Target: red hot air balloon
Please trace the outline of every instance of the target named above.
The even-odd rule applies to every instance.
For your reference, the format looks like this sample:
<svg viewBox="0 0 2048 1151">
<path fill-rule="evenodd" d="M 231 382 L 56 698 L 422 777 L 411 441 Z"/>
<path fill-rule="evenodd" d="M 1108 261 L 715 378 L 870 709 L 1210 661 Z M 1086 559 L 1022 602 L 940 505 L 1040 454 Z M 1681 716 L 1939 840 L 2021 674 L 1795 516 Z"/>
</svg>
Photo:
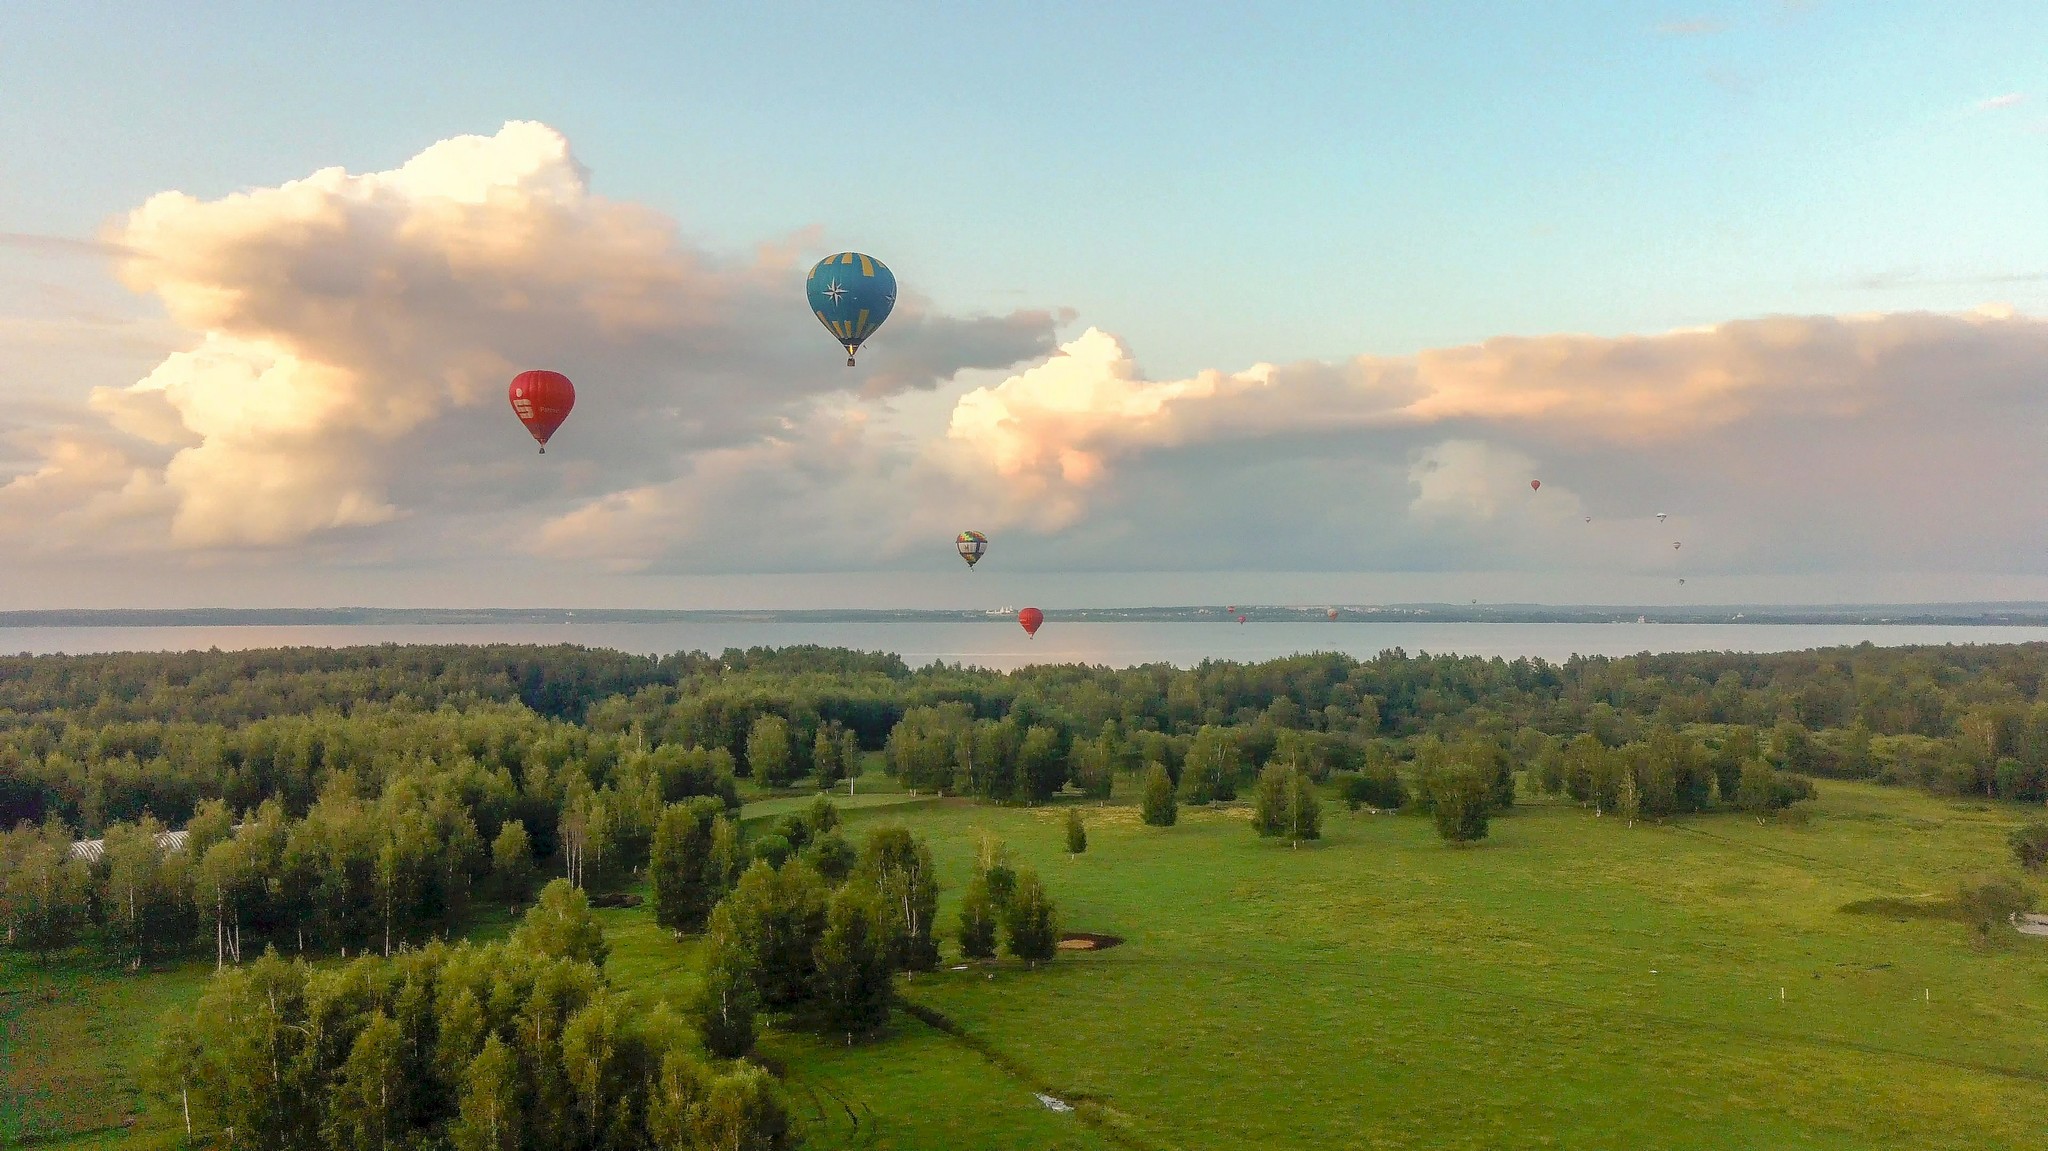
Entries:
<svg viewBox="0 0 2048 1151">
<path fill-rule="evenodd" d="M 1339 617 L 1338 609 L 1333 608 L 1329 608 L 1326 613 L 1329 620 L 1336 621 Z"/>
<path fill-rule="evenodd" d="M 1027 633 L 1027 636 L 1035 637 L 1035 633 L 1041 626 L 1044 620 L 1043 612 L 1035 607 L 1026 607 L 1019 612 L 1017 618 L 1019 623 Z"/>
<path fill-rule="evenodd" d="M 1246 616 L 1242 615 L 1238 615 L 1236 618 L 1236 622 L 1243 625 L 1246 621 Z"/>
<path fill-rule="evenodd" d="M 1530 482 L 1530 486 L 1533 491 L 1540 490 L 1541 484 L 1540 479 L 1532 479 Z"/>
<path fill-rule="evenodd" d="M 575 400 L 575 389 L 570 380 L 558 372 L 543 370 L 529 370 L 516 375 L 508 388 L 508 397 L 515 414 L 540 445 L 542 455 L 549 439 L 571 413 Z"/>
</svg>

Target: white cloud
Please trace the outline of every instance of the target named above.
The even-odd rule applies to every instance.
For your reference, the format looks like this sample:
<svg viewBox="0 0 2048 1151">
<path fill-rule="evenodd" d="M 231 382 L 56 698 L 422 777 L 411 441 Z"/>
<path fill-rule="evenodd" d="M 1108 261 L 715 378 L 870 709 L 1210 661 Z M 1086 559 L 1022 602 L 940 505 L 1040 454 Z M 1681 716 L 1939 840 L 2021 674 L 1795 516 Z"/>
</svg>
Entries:
<svg viewBox="0 0 2048 1151">
<path fill-rule="evenodd" d="M 337 169 L 213 201 L 165 192 L 107 230 L 126 282 L 162 305 L 181 347 L 56 417 L 18 415 L 10 439 L 34 450 L 0 492 L 0 533 L 15 553 L 172 553 L 218 570 L 627 572 L 677 579 L 700 573 L 890 570 L 921 563 L 963 526 L 994 531 L 1006 570 L 1691 572 L 2048 571 L 2027 530 L 2048 477 L 2048 324 L 1998 307 L 1960 315 L 1775 316 L 1640 336 L 1524 335 L 1394 357 L 1273 363 L 1153 380 L 1115 334 L 1093 327 L 1054 350 L 1054 311 L 954 318 L 910 293 L 853 373 L 801 301 L 804 237 L 733 260 L 688 246 L 660 213 L 596 195 L 560 135 L 541 125 L 511 124 L 494 136 L 446 140 L 392 171 L 355 176 Z M 540 459 L 502 403 L 504 379 L 533 365 L 566 370 L 579 384 L 579 410 Z M 900 408 L 891 399 L 972 369 L 988 373 Z"/>
<path fill-rule="evenodd" d="M 451 519 L 503 516 L 590 490 L 626 490 L 692 469 L 695 455 L 748 445 L 812 401 L 862 382 L 872 395 L 936 384 L 966 367 L 1002 367 L 1049 350 L 1054 317 L 1043 311 L 955 319 L 910 294 L 865 358 L 872 371 L 850 380 L 801 300 L 801 263 L 794 247 L 766 245 L 749 260 L 729 261 L 686 245 L 659 212 L 595 195 L 563 136 L 540 123 L 510 123 L 493 137 L 465 136 L 437 143 L 395 170 L 354 175 L 335 167 L 289 183 L 206 201 L 171 191 L 153 197 L 106 232 L 126 284 L 157 299 L 191 342 L 133 385 L 95 391 L 89 407 L 107 427 L 81 430 L 161 488 L 167 499 L 128 502 L 132 521 L 97 524 L 93 546 L 284 549 L 332 533 L 424 515 L 445 547 Z M 551 474 L 513 464 L 524 436 L 502 405 L 503 380 L 531 365 L 563 369 L 580 383 L 579 408 L 558 442 L 568 457 Z M 101 492 L 118 470 L 49 442 L 45 463 L 0 491 L 0 504 L 42 501 L 57 478 Z"/>
<path fill-rule="evenodd" d="M 2026 97 L 2025 93 L 2013 92 L 1993 97 L 1980 101 L 1976 107 L 1981 111 L 1987 111 L 2013 107 L 2019 105 L 2025 101 Z"/>
</svg>

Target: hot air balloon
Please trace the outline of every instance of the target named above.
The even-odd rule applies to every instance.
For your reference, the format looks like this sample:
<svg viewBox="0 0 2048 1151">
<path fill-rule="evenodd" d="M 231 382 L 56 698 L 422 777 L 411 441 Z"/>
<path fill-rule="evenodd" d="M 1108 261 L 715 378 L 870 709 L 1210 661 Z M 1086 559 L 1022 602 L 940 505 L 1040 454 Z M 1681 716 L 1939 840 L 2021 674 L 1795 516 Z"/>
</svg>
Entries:
<svg viewBox="0 0 2048 1151">
<path fill-rule="evenodd" d="M 1337 609 L 1333 608 L 1328 608 L 1326 614 L 1328 619 L 1335 622 L 1339 617 L 1339 613 Z"/>
<path fill-rule="evenodd" d="M 827 257 L 812 268 L 806 282 L 808 300 L 816 316 L 847 351 L 847 367 L 855 367 L 855 356 L 866 339 L 888 318 L 896 300 L 896 283 L 892 272 L 882 262 L 862 253 L 844 252 Z"/>
<path fill-rule="evenodd" d="M 557 372 L 545 370 L 529 370 L 516 375 L 509 385 L 508 398 L 517 417 L 541 446 L 540 451 L 544 455 L 546 443 L 569 415 L 575 402 L 575 388 L 567 377 Z"/>
<path fill-rule="evenodd" d="M 978 531 L 968 530 L 960 533 L 956 538 L 956 549 L 961 558 L 972 568 L 985 553 L 988 547 L 988 538 Z"/>
<path fill-rule="evenodd" d="M 1677 580 L 1680 585 L 1684 585 L 1686 582 L 1685 578 L 1681 577 Z"/>
<path fill-rule="evenodd" d="M 1674 542 L 1673 546 L 1674 550 L 1679 550 L 1682 546 L 1682 542 Z"/>
<path fill-rule="evenodd" d="M 1592 517 L 1588 516 L 1584 518 L 1586 523 L 1592 523 Z"/>
<path fill-rule="evenodd" d="M 1243 625 L 1246 621 L 1246 616 L 1241 614 L 1236 617 L 1236 622 Z"/>
<path fill-rule="evenodd" d="M 1044 619 L 1043 611 L 1035 607 L 1026 607 L 1019 612 L 1017 618 L 1019 623 L 1027 633 L 1027 636 L 1033 637 L 1042 624 Z"/>
<path fill-rule="evenodd" d="M 1540 490 L 1541 484 L 1540 479 L 1532 479 L 1530 482 L 1530 486 L 1533 491 Z"/>
<path fill-rule="evenodd" d="M 1657 512 L 1656 517 L 1660 523 L 1666 520 L 1668 514 L 1663 512 Z"/>
</svg>

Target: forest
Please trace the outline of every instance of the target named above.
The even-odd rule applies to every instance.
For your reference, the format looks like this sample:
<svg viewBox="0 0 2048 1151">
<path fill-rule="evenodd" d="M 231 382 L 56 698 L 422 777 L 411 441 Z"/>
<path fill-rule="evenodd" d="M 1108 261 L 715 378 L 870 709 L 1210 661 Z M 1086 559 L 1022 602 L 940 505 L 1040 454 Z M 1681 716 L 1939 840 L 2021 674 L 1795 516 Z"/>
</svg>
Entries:
<svg viewBox="0 0 2048 1151">
<path fill-rule="evenodd" d="M 1187 668 L 1043 666 L 1005 673 L 826 648 L 732 650 L 651 658 L 573 647 L 405 647 L 8 658 L 0 664 L 0 913 L 8 948 L 41 958 L 82 948 L 137 971 L 202 955 L 222 972 L 199 1010 L 172 1028 L 152 1075 L 194 1129 L 239 1146 L 384 1146 L 397 1129 L 353 1127 L 363 1092 L 407 1084 L 406 1126 L 464 1146 L 717 1146 L 735 1135 L 783 1146 L 789 1124 L 769 1084 L 742 1070 L 763 1022 L 865 1036 L 888 1020 L 893 976 L 937 964 L 939 887 L 928 846 L 902 826 L 875 826 L 856 844 L 824 795 L 873 762 L 907 790 L 1011 807 L 1133 796 L 1147 824 L 1171 826 L 1182 809 L 1250 799 L 1257 832 L 1301 842 L 1320 835 L 1322 801 L 1429 816 L 1446 842 L 1471 843 L 1520 798 L 1549 797 L 1634 823 L 1718 810 L 1789 814 L 1833 778 L 2039 805 L 2048 795 L 2048 645 L 1885 649 L 1868 647 L 1774 655 L 1684 654 L 1545 662 L 1386 652 L 1368 661 L 1328 654 Z M 654 1020 L 627 1020 L 605 999 L 602 940 L 575 941 L 589 910 L 643 883 L 663 928 L 706 941 L 704 987 Z M 964 893 L 957 933 L 962 957 L 1051 960 L 1058 916 L 1046 883 L 989 843 Z M 302 1052 L 309 1111 L 251 1090 L 247 1054 L 328 1011 L 334 1037 Z M 743 829 L 741 795 L 787 794 L 800 782 L 820 793 L 813 806 Z M 579 1080 L 564 1043 L 621 1053 L 617 1089 Z M 482 908 L 525 913 L 527 925 L 502 944 L 460 942 Z M 492 1106 L 525 1123 L 580 1114 L 585 1131 L 477 1133 Z M 436 1072 L 414 1067 L 428 1033 L 453 1046 Z M 2014 837 L 2021 864 L 2040 867 L 2048 831 Z M 284 994 L 295 1022 L 249 1004 Z M 1071 812 L 1069 852 L 1086 850 L 1086 830 Z"/>
</svg>

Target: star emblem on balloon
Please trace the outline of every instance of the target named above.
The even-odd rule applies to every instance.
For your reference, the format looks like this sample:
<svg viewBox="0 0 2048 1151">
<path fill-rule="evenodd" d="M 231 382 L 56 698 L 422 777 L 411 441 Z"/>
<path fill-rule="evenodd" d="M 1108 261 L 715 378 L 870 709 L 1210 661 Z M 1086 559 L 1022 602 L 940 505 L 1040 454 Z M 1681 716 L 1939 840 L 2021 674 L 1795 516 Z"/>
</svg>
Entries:
<svg viewBox="0 0 2048 1151">
<path fill-rule="evenodd" d="M 828 286 L 823 293 L 835 304 L 839 303 L 846 293 L 846 289 L 834 280 Z"/>
</svg>

